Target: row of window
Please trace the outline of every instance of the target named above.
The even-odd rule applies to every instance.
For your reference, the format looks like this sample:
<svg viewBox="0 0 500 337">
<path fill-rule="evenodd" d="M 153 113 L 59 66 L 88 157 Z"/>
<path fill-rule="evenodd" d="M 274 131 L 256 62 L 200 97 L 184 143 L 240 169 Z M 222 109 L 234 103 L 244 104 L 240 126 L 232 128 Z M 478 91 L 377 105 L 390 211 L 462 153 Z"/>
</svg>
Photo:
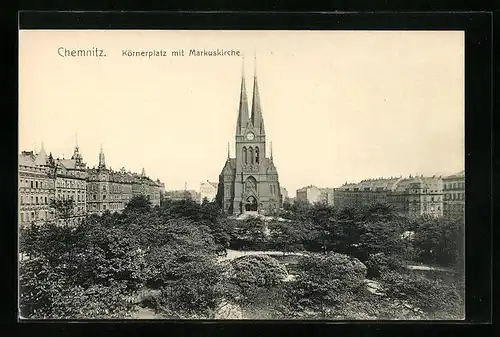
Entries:
<svg viewBox="0 0 500 337">
<path fill-rule="evenodd" d="M 50 201 L 47 196 L 29 196 L 31 197 L 21 195 L 20 198 L 20 203 L 21 205 L 28 204 L 48 204 Z"/>
<path fill-rule="evenodd" d="M 453 183 L 445 183 L 444 186 L 445 189 L 465 189 L 465 183 L 463 182 L 455 182 Z"/>
<path fill-rule="evenodd" d="M 441 206 L 438 205 L 437 207 L 433 205 L 432 204 L 429 208 L 426 203 L 425 205 L 424 203 L 423 207 L 423 211 L 425 212 L 429 211 L 428 210 L 432 212 L 437 211 L 441 211 Z"/>
<path fill-rule="evenodd" d="M 25 180 L 20 179 L 20 187 L 28 187 L 34 189 L 47 189 L 51 187 L 51 182 L 47 181 L 29 180 L 25 179 Z"/>
<path fill-rule="evenodd" d="M 270 185 L 270 194 L 274 195 L 278 194 L 276 192 L 276 185 Z"/>
<path fill-rule="evenodd" d="M 243 159 L 245 164 L 254 164 L 254 163 L 258 164 L 260 159 L 259 156 L 259 152 L 260 152 L 258 147 L 252 148 L 254 147 L 249 147 L 248 149 L 245 147 L 243 147 Z"/>
<path fill-rule="evenodd" d="M 122 185 L 110 185 L 109 187 L 109 192 L 112 193 L 122 193 L 126 192 L 130 193 L 132 192 L 132 188 L 124 189 Z M 93 185 L 88 186 L 88 191 L 94 192 L 98 192 L 99 190 L 99 185 L 91 184 Z M 108 190 L 108 189 L 107 185 L 102 185 L 101 191 L 103 192 L 107 192 Z"/>
<path fill-rule="evenodd" d="M 21 212 L 20 217 L 21 215 L 21 222 L 27 222 L 37 220 L 44 220 L 49 219 L 53 217 L 53 212 L 51 211 L 40 211 L 38 212 L 33 211 L 29 212 Z"/>
<path fill-rule="evenodd" d="M 427 197 L 423 197 L 423 201 L 442 201 L 442 197 L 440 196 L 435 196 L 437 197 L 431 196 L 432 197 L 425 196 Z"/>
<path fill-rule="evenodd" d="M 445 200 L 465 200 L 465 193 L 461 192 L 456 192 L 458 193 L 450 193 L 445 195 Z"/>
<path fill-rule="evenodd" d="M 58 199 L 67 200 L 73 200 L 79 202 L 84 202 L 86 199 L 85 194 L 79 195 L 81 194 L 75 195 L 74 191 L 73 193 L 72 195 L 70 191 L 70 194 L 62 193 L 57 193 L 57 197 Z"/>
<path fill-rule="evenodd" d="M 98 204 L 92 204 L 91 208 L 95 211 L 99 210 L 103 210 L 104 211 L 110 209 L 108 210 L 122 210 L 124 207 L 124 205 L 120 203 L 116 203 L 109 205 L 109 207 L 108 209 L 108 205 L 104 204 L 102 204 L 100 208 Z"/>
<path fill-rule="evenodd" d="M 86 189 L 86 182 L 77 180 L 78 181 L 72 180 L 56 180 L 56 187 L 76 188 Z"/>
</svg>

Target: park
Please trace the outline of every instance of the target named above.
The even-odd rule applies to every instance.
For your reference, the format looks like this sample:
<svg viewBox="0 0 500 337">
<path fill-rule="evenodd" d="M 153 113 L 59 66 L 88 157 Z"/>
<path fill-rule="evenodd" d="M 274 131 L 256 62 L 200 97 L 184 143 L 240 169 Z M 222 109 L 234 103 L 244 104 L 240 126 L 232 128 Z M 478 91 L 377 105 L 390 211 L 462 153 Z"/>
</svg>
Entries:
<svg viewBox="0 0 500 337">
<path fill-rule="evenodd" d="M 267 216 L 231 217 L 224 214 L 215 203 L 205 201 L 201 204 L 188 200 L 172 201 L 164 200 L 160 206 L 152 207 L 146 197 L 134 197 L 123 212 L 89 216 L 79 224 L 67 226 L 49 222 L 23 227 L 20 232 L 20 252 L 27 257 L 20 261 L 20 315 L 27 319 L 215 319 L 316 320 L 460 320 L 464 318 L 464 265 L 463 252 L 464 220 L 460 219 L 422 217 L 410 218 L 399 215 L 386 205 L 376 204 L 366 207 L 347 207 L 340 209 L 324 204 L 295 203 Z"/>
</svg>

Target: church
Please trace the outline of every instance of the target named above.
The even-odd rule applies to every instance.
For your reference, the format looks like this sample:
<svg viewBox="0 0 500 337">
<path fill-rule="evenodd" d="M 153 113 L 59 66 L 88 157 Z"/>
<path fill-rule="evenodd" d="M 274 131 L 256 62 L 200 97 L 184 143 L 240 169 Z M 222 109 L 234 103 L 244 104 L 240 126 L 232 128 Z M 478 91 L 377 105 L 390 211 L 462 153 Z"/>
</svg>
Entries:
<svg viewBox="0 0 500 337">
<path fill-rule="evenodd" d="M 253 81 L 253 93 L 251 115 L 249 111 L 244 71 L 242 71 L 240 97 L 235 138 L 235 158 L 231 158 L 228 145 L 227 159 L 220 175 L 216 200 L 225 213 L 237 215 L 250 212 L 264 214 L 278 209 L 282 204 L 278 172 L 273 162 L 272 145 L 270 151 L 270 156 L 266 156 L 266 136 L 262 111 L 259 94 L 257 75 L 255 70 Z"/>
</svg>

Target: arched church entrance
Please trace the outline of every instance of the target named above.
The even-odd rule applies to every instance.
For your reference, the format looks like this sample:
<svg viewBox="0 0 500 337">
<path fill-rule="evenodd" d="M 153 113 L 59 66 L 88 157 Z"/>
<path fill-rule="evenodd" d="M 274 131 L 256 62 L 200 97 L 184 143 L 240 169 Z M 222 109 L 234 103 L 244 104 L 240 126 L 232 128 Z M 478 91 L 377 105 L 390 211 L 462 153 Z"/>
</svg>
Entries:
<svg viewBox="0 0 500 337">
<path fill-rule="evenodd" d="M 245 206 L 245 211 L 250 212 L 256 212 L 257 210 L 257 201 L 254 196 L 250 196 L 246 199 Z"/>
</svg>

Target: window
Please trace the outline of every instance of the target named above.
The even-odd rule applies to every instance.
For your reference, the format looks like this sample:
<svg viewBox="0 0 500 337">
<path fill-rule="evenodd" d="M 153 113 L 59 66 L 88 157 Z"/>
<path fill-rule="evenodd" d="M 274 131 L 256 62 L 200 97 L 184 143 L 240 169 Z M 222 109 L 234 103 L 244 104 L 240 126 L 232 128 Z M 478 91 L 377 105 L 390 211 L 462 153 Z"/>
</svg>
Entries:
<svg viewBox="0 0 500 337">
<path fill-rule="evenodd" d="M 252 147 L 249 148 L 250 163 L 253 164 L 254 160 L 254 152 Z"/>
<path fill-rule="evenodd" d="M 34 212 L 31 212 L 31 220 L 34 220 L 35 216 Z"/>
<path fill-rule="evenodd" d="M 34 204 L 34 198 L 35 197 L 31 196 L 31 204 Z"/>
<path fill-rule="evenodd" d="M 96 200 L 96 195 L 94 193 L 93 198 L 93 200 Z"/>
<path fill-rule="evenodd" d="M 103 210 L 106 210 L 106 205 L 104 203 L 102 206 Z"/>
<path fill-rule="evenodd" d="M 104 200 L 106 200 L 106 195 L 103 195 L 102 198 Z"/>
<path fill-rule="evenodd" d="M 31 185 L 31 188 L 34 188 L 34 184 L 33 181 L 30 181 Z"/>
<path fill-rule="evenodd" d="M 255 148 L 255 161 L 258 165 L 259 161 L 259 148 Z"/>
<path fill-rule="evenodd" d="M 20 204 L 24 204 L 24 198 L 22 195 L 20 198 Z"/>
</svg>

